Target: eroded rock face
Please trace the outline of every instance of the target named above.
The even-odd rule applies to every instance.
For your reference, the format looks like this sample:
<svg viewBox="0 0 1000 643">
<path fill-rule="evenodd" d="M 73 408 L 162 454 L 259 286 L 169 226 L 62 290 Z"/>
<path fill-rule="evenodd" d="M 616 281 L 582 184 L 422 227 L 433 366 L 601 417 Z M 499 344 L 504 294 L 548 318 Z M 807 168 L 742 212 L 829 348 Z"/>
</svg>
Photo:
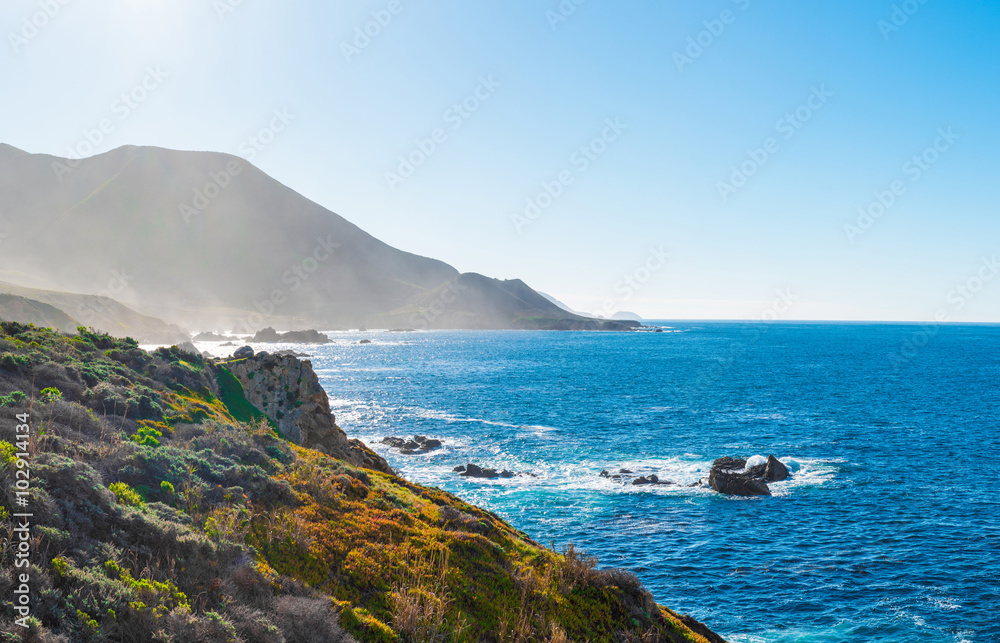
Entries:
<svg viewBox="0 0 1000 643">
<path fill-rule="evenodd" d="M 336 425 L 325 390 L 321 386 L 309 360 L 302 360 L 293 355 L 285 353 L 259 353 L 242 360 L 230 362 L 226 365 L 243 386 L 245 396 L 251 404 L 274 421 L 281 433 L 300 446 L 316 449 L 357 465 L 384 471 L 390 470 L 386 462 L 368 449 L 358 440 L 349 440 L 346 434 Z"/>
</svg>

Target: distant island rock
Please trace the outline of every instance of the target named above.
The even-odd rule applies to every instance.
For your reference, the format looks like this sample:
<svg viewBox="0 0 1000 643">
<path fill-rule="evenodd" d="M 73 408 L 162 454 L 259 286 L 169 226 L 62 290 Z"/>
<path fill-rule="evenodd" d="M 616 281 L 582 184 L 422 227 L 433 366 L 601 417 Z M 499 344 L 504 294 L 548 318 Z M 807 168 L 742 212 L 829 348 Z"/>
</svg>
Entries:
<svg viewBox="0 0 1000 643">
<path fill-rule="evenodd" d="M 632 321 L 643 321 L 643 318 L 637 314 L 633 312 L 627 311 L 618 311 L 609 317 L 609 319 L 623 321 L 631 320 Z"/>
<path fill-rule="evenodd" d="M 324 344 L 332 342 L 328 336 L 312 329 L 305 330 L 291 331 L 280 333 L 273 328 L 269 327 L 258 331 L 249 341 L 257 343 L 280 343 Z"/>
<path fill-rule="evenodd" d="M 193 341 L 198 342 L 225 342 L 230 341 L 235 338 L 211 332 L 203 332 L 193 336 Z"/>
</svg>

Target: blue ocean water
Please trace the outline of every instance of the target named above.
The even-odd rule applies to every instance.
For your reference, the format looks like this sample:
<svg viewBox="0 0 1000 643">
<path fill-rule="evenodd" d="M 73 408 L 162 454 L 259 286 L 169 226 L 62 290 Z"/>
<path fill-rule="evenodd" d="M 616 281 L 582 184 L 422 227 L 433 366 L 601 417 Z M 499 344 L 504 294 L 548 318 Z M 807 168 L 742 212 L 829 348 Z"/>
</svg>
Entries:
<svg viewBox="0 0 1000 643">
<path fill-rule="evenodd" d="M 575 544 L 607 565 L 633 569 L 659 602 L 697 617 L 734 642 L 975 642 L 1000 641 L 1000 505 L 995 477 L 1000 449 L 1000 327 L 761 323 L 664 323 L 668 332 L 617 333 L 476 331 L 329 333 L 336 342 L 310 351 L 341 427 L 381 452 L 408 480 L 438 486 L 495 512 L 542 543 Z M 791 466 L 792 479 L 771 485 L 775 496 L 740 500 L 686 485 L 702 478 L 715 457 L 772 453 Z M 386 435 L 442 438 L 446 447 L 426 455 L 402 456 L 378 443 Z M 600 470 L 623 468 L 677 482 L 679 486 L 625 487 L 598 476 Z M 453 466 L 469 462 L 539 475 L 495 480 L 469 480 L 452 473 Z"/>
</svg>

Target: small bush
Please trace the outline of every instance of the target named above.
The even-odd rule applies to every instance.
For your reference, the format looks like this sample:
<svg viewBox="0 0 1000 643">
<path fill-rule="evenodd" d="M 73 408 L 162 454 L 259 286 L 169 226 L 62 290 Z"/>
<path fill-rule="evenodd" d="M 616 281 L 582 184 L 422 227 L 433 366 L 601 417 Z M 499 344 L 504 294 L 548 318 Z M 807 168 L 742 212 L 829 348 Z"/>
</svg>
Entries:
<svg viewBox="0 0 1000 643">
<path fill-rule="evenodd" d="M 139 494 L 125 483 L 121 482 L 116 482 L 107 487 L 115 496 L 120 504 L 127 506 L 141 507 L 145 504 Z"/>
<path fill-rule="evenodd" d="M 0 396 L 0 406 L 7 407 L 13 407 L 18 405 L 26 399 L 26 394 L 19 390 L 15 390 L 6 396 Z"/>
<path fill-rule="evenodd" d="M 6 351 L 0 358 L 0 367 L 7 370 L 15 370 L 23 366 L 26 366 L 30 361 L 28 357 L 21 355 L 14 354 Z"/>
</svg>

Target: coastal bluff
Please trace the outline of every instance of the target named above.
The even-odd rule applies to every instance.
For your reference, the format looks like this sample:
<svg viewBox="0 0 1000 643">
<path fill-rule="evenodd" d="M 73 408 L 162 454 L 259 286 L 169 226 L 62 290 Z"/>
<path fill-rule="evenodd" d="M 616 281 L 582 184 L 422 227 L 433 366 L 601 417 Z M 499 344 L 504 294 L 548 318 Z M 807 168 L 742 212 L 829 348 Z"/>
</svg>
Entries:
<svg viewBox="0 0 1000 643">
<path fill-rule="evenodd" d="M 319 451 L 359 466 L 384 472 L 392 472 L 389 466 L 383 458 L 366 447 L 360 440 L 350 439 L 337 424 L 330 408 L 327 394 L 321 385 L 310 361 L 302 359 L 288 352 L 279 353 L 253 352 L 244 348 L 236 352 L 243 357 L 235 358 L 223 363 L 241 384 L 247 401 L 272 421 L 281 434 L 296 444 Z"/>
</svg>

